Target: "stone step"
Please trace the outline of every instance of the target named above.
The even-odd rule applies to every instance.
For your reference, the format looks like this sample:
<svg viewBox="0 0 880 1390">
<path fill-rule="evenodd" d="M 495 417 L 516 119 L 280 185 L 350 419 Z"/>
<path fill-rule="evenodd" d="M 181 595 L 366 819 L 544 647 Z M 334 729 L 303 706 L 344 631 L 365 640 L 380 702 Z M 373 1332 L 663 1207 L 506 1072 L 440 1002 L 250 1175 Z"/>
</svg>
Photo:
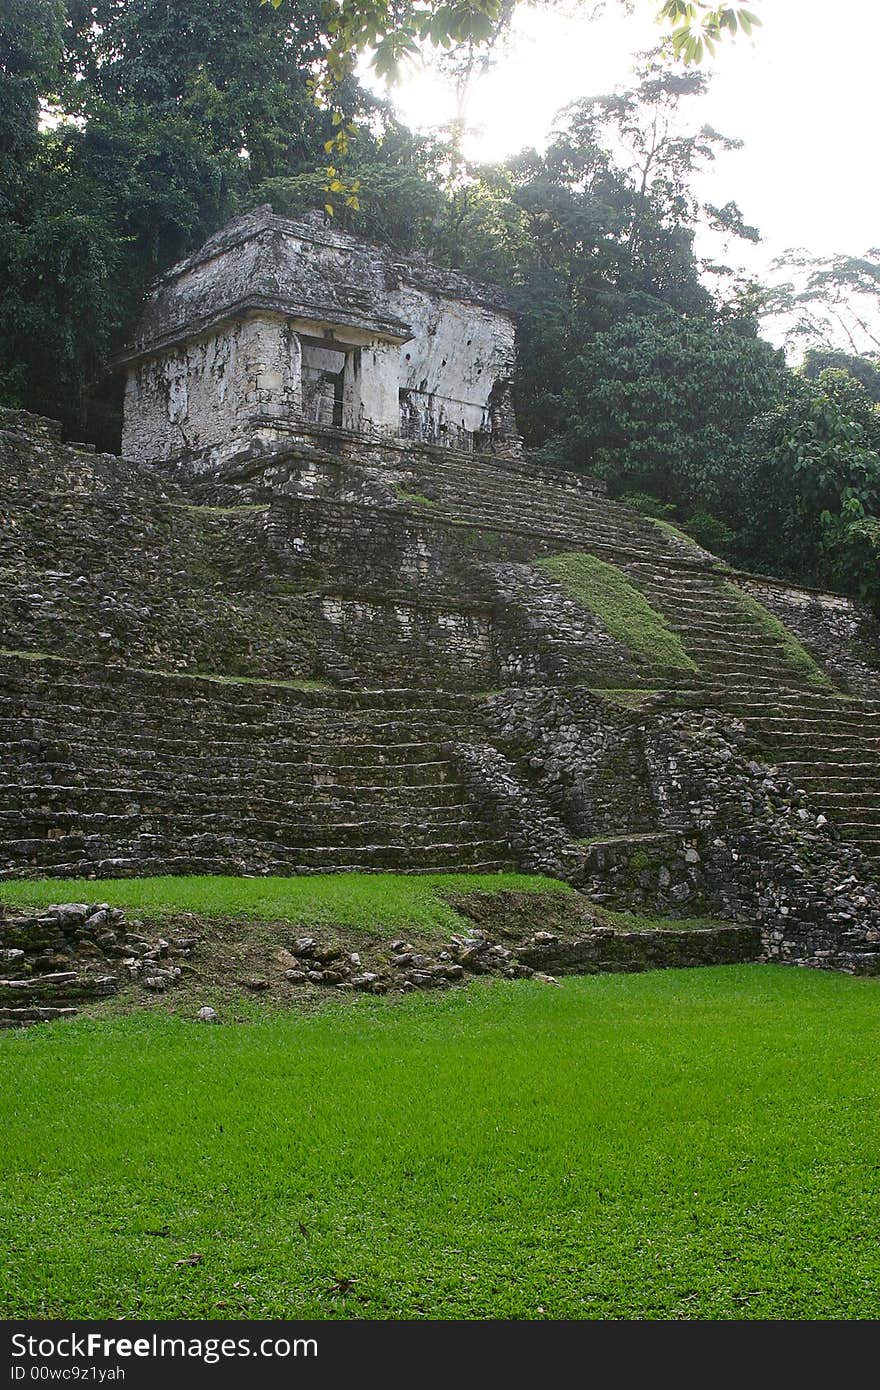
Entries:
<svg viewBox="0 0 880 1390">
<path fill-rule="evenodd" d="M 0 1007 L 0 1029 L 6 1029 L 29 1026 L 41 1022 L 50 1022 L 65 1018 L 77 1016 L 78 1010 L 73 1007 L 31 1006 L 24 1007 Z"/>
<path fill-rule="evenodd" d="M 852 761 L 825 759 L 812 759 L 808 761 L 800 759 L 777 759 L 774 765 L 792 781 L 799 785 L 800 778 L 812 775 L 819 777 L 825 774 L 832 777 L 845 778 L 851 769 L 855 769 L 855 775 L 862 775 L 864 770 L 862 760 L 854 757 Z"/>
<path fill-rule="evenodd" d="M 44 855 L 0 870 L 0 878 L 32 877 L 35 870 L 56 877 L 109 877 L 131 876 L 263 873 L 283 876 L 329 872 L 381 872 L 394 871 L 432 873 L 491 873 L 512 871 L 517 867 L 506 846 L 492 839 L 415 847 L 408 843 L 366 847 L 322 846 L 285 853 L 274 844 L 253 843 L 228 835 L 229 844 L 203 843 L 191 844 L 186 838 L 167 845 L 156 845 L 149 839 L 111 849 L 96 843 L 91 852 L 65 858 L 61 855 Z"/>
<path fill-rule="evenodd" d="M 262 730 L 262 739 L 215 739 L 211 745 L 213 759 L 222 758 L 226 766 L 239 762 L 284 762 L 301 767 L 319 766 L 329 771 L 337 767 L 380 767 L 385 762 L 424 764 L 440 762 L 440 742 L 405 741 L 377 743 L 348 741 L 326 744 L 313 740 L 275 739 L 272 730 Z M 166 760 L 176 756 L 197 757 L 201 742 L 199 736 L 186 739 L 128 733 L 124 743 L 116 742 L 112 745 L 118 759 L 133 762 L 146 753 L 148 757 L 161 757 Z M 76 732 L 76 738 L 70 738 L 53 728 L 32 728 L 30 732 L 22 731 L 18 737 L 28 742 L 42 744 L 50 751 L 76 753 L 85 757 L 107 750 L 109 731 L 92 730 Z M 473 740 L 453 731 L 443 739 L 443 743 Z M 316 752 L 321 754 L 321 762 L 315 765 L 313 758 Z M 15 729 L 6 729 L 7 734 L 16 734 Z M 0 744 L 0 756 L 6 750 Z"/>
<path fill-rule="evenodd" d="M 797 711 L 774 713 L 768 711 L 749 719 L 749 728 L 755 731 L 771 733 L 776 736 L 801 735 L 809 737 L 831 731 L 854 737 L 862 737 L 867 733 L 880 736 L 880 716 L 874 713 L 857 714 L 849 710 L 830 710 L 806 710 L 798 715 Z"/>
<path fill-rule="evenodd" d="M 152 772 L 148 786 L 138 772 L 127 785 L 101 776 L 90 766 L 78 782 L 30 783 L 0 787 L 0 810 L 13 811 L 29 805 L 44 809 L 60 804 L 71 809 L 99 809 L 103 799 L 137 802 L 142 806 L 167 805 L 170 795 L 190 803 L 222 796 L 225 804 L 273 806 L 319 812 L 338 804 L 367 806 L 374 802 L 383 807 L 388 800 L 393 806 L 419 811 L 420 815 L 461 804 L 468 792 L 461 781 L 408 783 L 391 780 L 370 786 L 357 782 L 327 784 L 318 780 L 299 779 L 295 782 L 284 779 L 253 781 L 233 776 L 224 781 L 211 777 L 209 792 L 205 787 L 205 778 L 170 771 L 162 775 Z"/>
<path fill-rule="evenodd" d="M 780 719 L 775 725 L 769 720 L 751 720 L 748 728 L 757 733 L 764 733 L 778 746 L 806 744 L 812 747 L 835 746 L 870 747 L 880 743 L 880 729 L 874 721 L 836 722 L 831 718 L 825 719 L 818 718 L 799 725 L 790 720 Z"/>
<path fill-rule="evenodd" d="M 65 971 L 10 979 L 0 979 L 0 1006 L 31 1004 L 45 1000 L 56 1001 L 102 997 L 115 993 L 120 986 L 116 976 L 107 975 L 96 977 L 85 976 L 76 971 Z"/>
<path fill-rule="evenodd" d="M 866 770 L 876 766 L 880 751 L 880 739 L 851 740 L 830 738 L 825 740 L 817 735 L 813 737 L 776 739 L 766 745 L 772 750 L 776 762 L 794 762 L 798 753 L 810 752 L 813 767 L 851 764 Z"/>
<path fill-rule="evenodd" d="M 267 678 L 240 680 L 230 677 L 127 666 L 66 658 L 0 652 L 0 689 L 5 695 L 41 690 L 57 698 L 58 691 L 67 693 L 72 701 L 92 695 L 112 705 L 117 685 L 144 698 L 176 699 L 197 704 L 239 706 L 253 705 L 258 712 L 277 708 L 322 710 L 342 718 L 384 711 L 388 717 L 433 709 L 457 712 L 480 704 L 480 696 L 433 688 L 421 691 L 398 687 L 354 691 L 337 689 L 301 689 Z"/>
<path fill-rule="evenodd" d="M 338 846 L 382 845 L 405 838 L 412 847 L 466 840 L 475 823 L 464 809 L 457 815 L 430 821 L 408 817 L 393 819 L 383 815 L 367 819 L 334 819 L 318 816 L 303 821 L 294 812 L 275 820 L 266 815 L 237 813 L 224 802 L 220 810 L 200 812 L 187 804 L 168 812 L 154 811 L 132 814 L 94 812 L 87 814 L 68 809 L 51 812 L 31 811 L 27 817 L 27 838 L 21 838 L 22 817 L 19 812 L 0 812 L 0 853 L 7 860 L 43 850 L 45 846 L 60 846 L 60 842 L 87 847 L 93 836 L 115 843 L 143 836 L 235 835 L 240 838 L 300 849 L 329 845 Z"/>
<path fill-rule="evenodd" d="M 702 704 L 710 697 L 726 708 L 734 707 L 736 713 L 748 718 L 805 711 L 818 713 L 824 711 L 849 713 L 851 717 L 860 714 L 877 714 L 880 710 L 880 703 L 853 698 L 834 691 L 827 691 L 814 687 L 793 691 L 781 691 L 772 699 L 757 699 L 754 691 L 743 691 L 726 683 L 708 681 L 700 687 L 694 687 L 692 691 L 680 690 L 677 699 L 692 693 L 694 702 Z"/>
<path fill-rule="evenodd" d="M 143 789 L 90 790 L 55 788 L 55 795 L 30 796 L 0 795 L 0 834 L 27 819 L 29 830 L 37 836 L 46 824 L 87 824 L 97 817 L 134 818 L 143 823 L 203 815 L 208 818 L 220 814 L 225 818 L 239 818 L 242 824 L 253 818 L 280 825 L 340 827 L 358 823 L 374 825 L 378 819 L 386 827 L 449 825 L 471 820 L 464 795 L 437 805 L 432 803 L 402 804 L 397 797 L 385 797 L 372 806 L 361 795 L 324 801 L 319 798 L 309 801 L 237 795 L 234 791 L 189 792 L 172 799 L 166 794 Z"/>
<path fill-rule="evenodd" d="M 0 696 L 0 719 L 5 727 L 19 727 L 28 719 L 44 723 L 62 712 L 65 723 L 71 727 L 135 727 L 140 734 L 166 730 L 168 735 L 191 736 L 196 732 L 202 737 L 228 737 L 232 732 L 240 739 L 271 728 L 274 737 L 296 740 L 304 724 L 303 712 L 290 710 L 280 714 L 253 712 L 247 720 L 237 711 L 228 713 L 221 707 L 175 709 L 173 703 L 156 704 L 149 713 L 133 704 L 121 706 L 118 694 L 116 700 L 102 708 L 50 699 L 23 698 L 5 702 Z M 439 730 L 468 730 L 474 728 L 474 721 L 446 714 L 426 719 L 411 710 L 395 718 L 321 720 L 312 716 L 309 721 L 319 735 L 322 731 L 329 740 L 380 742 L 384 738 L 399 741 L 401 730 L 410 731 L 409 741 L 430 739 Z"/>
<path fill-rule="evenodd" d="M 815 769 L 810 773 L 801 775 L 798 779 L 798 787 L 809 792 L 821 792 L 831 795 L 854 793 L 860 795 L 880 797 L 880 777 L 871 774 L 861 775 L 855 772 L 847 777 L 828 775 Z"/>
<path fill-rule="evenodd" d="M 57 840 L 62 835 L 159 833 L 163 828 L 180 827 L 210 831 L 218 826 L 239 828 L 260 837 L 290 844 L 305 844 L 317 835 L 346 845 L 361 839 L 380 842 L 390 835 L 409 834 L 415 843 L 438 836 L 451 838 L 473 825 L 473 816 L 466 805 L 418 809 L 416 815 L 381 808 L 371 816 L 363 806 L 305 806 L 280 802 L 251 805 L 226 795 L 206 795 L 178 800 L 170 810 L 166 799 L 149 808 L 128 809 L 121 805 L 115 810 L 109 797 L 106 805 L 77 806 L 68 798 L 59 798 L 55 808 L 28 806 L 0 811 L 0 846 L 5 834 L 9 845 L 24 826 L 29 840 Z"/>
<path fill-rule="evenodd" d="M 859 834 L 848 837 L 868 860 L 876 860 L 880 861 L 880 834 L 875 835 L 865 834 Z"/>
<path fill-rule="evenodd" d="M 280 790 L 293 797 L 297 792 L 311 798 L 362 795 L 380 800 L 390 795 L 402 801 L 417 804 L 426 799 L 457 800 L 465 789 L 456 766 L 449 761 L 360 764 L 327 764 L 273 761 L 268 756 L 237 760 L 233 767 L 224 759 L 200 761 L 197 756 L 168 758 L 160 766 L 149 756 L 111 763 L 90 760 L 85 749 L 82 762 L 14 763 L 0 760 L 0 769 L 11 785 L 25 782 L 34 790 L 69 785 L 82 789 L 107 786 L 135 795 L 144 785 L 158 792 L 172 793 L 179 789 L 205 786 L 230 788 L 237 794 L 278 796 Z"/>
<path fill-rule="evenodd" d="M 860 807 L 877 812 L 878 821 L 880 821 L 880 790 L 861 791 L 851 787 L 837 790 L 816 787 L 813 791 L 814 799 L 821 799 L 836 809 L 842 806 Z"/>
</svg>

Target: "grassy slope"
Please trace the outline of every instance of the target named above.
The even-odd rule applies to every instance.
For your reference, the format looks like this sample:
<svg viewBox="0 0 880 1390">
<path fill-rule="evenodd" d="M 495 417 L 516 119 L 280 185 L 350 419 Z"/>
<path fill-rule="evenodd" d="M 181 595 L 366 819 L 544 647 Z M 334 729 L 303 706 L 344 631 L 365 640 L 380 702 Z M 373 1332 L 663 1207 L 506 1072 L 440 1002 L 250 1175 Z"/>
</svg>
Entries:
<svg viewBox="0 0 880 1390">
<path fill-rule="evenodd" d="M 692 670 L 696 668 L 677 635 L 669 628 L 664 619 L 619 569 L 595 556 L 578 552 L 571 552 L 536 561 L 535 565 L 560 583 L 573 599 L 601 619 L 610 634 L 623 643 L 632 653 L 655 666 Z"/>
<path fill-rule="evenodd" d="M 0 1037 L 0 1312 L 17 1316 L 592 1317 L 781 1318 L 876 1317 L 879 1208 L 878 982 L 766 966 L 569 979 L 561 991 L 534 983 L 497 984 L 394 1004 L 367 1000 L 308 1019 L 277 1018 L 252 1026 L 214 1028 L 145 1016 L 100 1025 L 84 1020 Z"/>
<path fill-rule="evenodd" d="M 204 916 L 240 916 L 288 920 L 307 927 L 330 925 L 367 929 L 387 933 L 418 927 L 429 932 L 461 926 L 461 920 L 439 895 L 445 892 L 463 893 L 471 890 L 572 891 L 567 885 L 541 876 L 511 873 L 424 875 L 346 873 L 281 877 L 170 876 L 107 880 L 69 879 L 13 880 L 0 883 L 0 902 L 13 906 L 42 905 L 58 902 L 105 902 L 155 917 L 180 912 L 194 912 Z"/>
</svg>

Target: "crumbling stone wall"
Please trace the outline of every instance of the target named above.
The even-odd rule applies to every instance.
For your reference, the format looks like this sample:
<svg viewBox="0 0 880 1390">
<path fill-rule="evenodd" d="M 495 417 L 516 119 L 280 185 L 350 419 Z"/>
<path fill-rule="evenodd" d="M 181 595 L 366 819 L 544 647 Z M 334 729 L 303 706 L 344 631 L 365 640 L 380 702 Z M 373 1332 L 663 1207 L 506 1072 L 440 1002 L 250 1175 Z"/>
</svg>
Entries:
<svg viewBox="0 0 880 1390">
<path fill-rule="evenodd" d="M 514 326 L 499 291 L 416 259 L 406 260 L 323 224 L 322 217 L 281 218 L 264 207 L 236 219 L 157 281 L 131 346 L 118 360 L 127 372 L 123 452 L 142 461 L 188 456 L 213 465 L 239 450 L 256 421 L 340 427 L 357 435 L 408 438 L 467 450 L 490 443 L 495 452 L 517 454 L 519 447 L 509 390 L 514 362 Z"/>
<path fill-rule="evenodd" d="M 637 723 L 631 714 L 617 710 L 584 689 L 575 687 L 562 691 L 541 688 L 507 689 L 489 701 L 489 713 L 494 733 L 502 743 L 515 749 L 530 779 L 548 805 L 560 816 L 574 840 L 619 833 L 623 827 L 632 835 L 653 827 L 657 818 L 649 790 L 647 769 Z"/>
<path fill-rule="evenodd" d="M 644 724 L 645 751 L 662 826 L 698 833 L 702 871 L 710 904 L 715 914 L 734 920 L 757 922 L 760 927 L 769 959 L 876 973 L 880 968 L 880 889 L 868 864 L 855 846 L 837 840 L 825 817 L 774 768 L 754 758 L 743 723 L 717 710 L 661 712 Z"/>
<path fill-rule="evenodd" d="M 394 600 L 370 601 L 361 596 L 326 593 L 321 596 L 319 609 L 323 627 L 322 650 L 333 652 L 333 657 L 324 656 L 325 663 L 354 667 L 375 682 L 391 686 L 421 685 L 426 679 L 446 680 L 450 670 L 454 672 L 452 683 L 459 689 L 485 689 L 494 676 L 492 614 L 475 608 L 444 606 Z"/>
<path fill-rule="evenodd" d="M 303 412 L 302 353 L 299 338 L 282 317 L 265 315 L 225 323 L 216 330 L 178 344 L 163 354 L 141 357 L 134 362 L 126 380 L 122 455 L 135 460 L 151 461 L 225 447 L 231 435 L 241 436 L 255 412 L 296 418 Z"/>
</svg>

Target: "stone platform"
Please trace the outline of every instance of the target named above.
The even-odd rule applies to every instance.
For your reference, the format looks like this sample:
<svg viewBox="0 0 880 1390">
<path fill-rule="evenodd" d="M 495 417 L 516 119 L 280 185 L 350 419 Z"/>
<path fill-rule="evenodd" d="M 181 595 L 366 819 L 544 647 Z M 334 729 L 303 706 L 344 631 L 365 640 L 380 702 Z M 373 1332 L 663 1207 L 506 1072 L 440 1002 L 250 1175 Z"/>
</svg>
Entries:
<svg viewBox="0 0 880 1390">
<path fill-rule="evenodd" d="M 331 870 L 538 870 L 566 878 L 609 906 L 757 924 L 770 957 L 864 971 L 876 968 L 880 935 L 880 777 L 880 693 L 877 624 L 852 601 L 732 573 L 690 541 L 610 500 L 590 478 L 412 443 L 361 441 L 331 430 L 239 454 L 211 471 L 137 464 L 63 443 L 53 423 L 10 411 L 0 414 L 2 629 L 0 633 L 0 876 L 105 876 L 176 872 L 299 873 Z M 570 553 L 597 557 L 637 591 L 681 643 L 687 663 L 671 667 L 631 649 L 606 621 L 536 563 Z"/>
</svg>

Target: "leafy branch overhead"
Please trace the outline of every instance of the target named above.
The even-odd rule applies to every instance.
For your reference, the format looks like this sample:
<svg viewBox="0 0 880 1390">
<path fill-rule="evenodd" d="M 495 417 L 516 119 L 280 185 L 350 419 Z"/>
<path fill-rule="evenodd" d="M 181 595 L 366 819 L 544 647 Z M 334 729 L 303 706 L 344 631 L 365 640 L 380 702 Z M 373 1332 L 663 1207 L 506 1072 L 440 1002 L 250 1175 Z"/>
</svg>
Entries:
<svg viewBox="0 0 880 1390">
<path fill-rule="evenodd" d="M 670 25 L 673 50 L 674 55 L 687 63 L 700 63 L 706 55 L 714 55 L 718 42 L 726 36 L 734 37 L 740 32 L 749 38 L 762 21 L 752 10 L 742 5 L 715 5 L 702 0 L 664 0 L 657 19 Z"/>
<path fill-rule="evenodd" d="M 336 135 L 324 145 L 326 152 L 342 160 L 348 152 L 350 140 L 357 128 L 344 120 L 336 94 L 343 83 L 354 74 L 359 54 L 371 52 L 371 64 L 378 76 L 390 83 L 398 79 L 403 60 L 416 57 L 426 43 L 443 50 L 466 48 L 474 50 L 488 45 L 504 30 L 520 0 L 372 0 L 325 0 L 323 11 L 327 46 L 312 85 L 317 102 L 333 109 Z M 741 5 L 716 6 L 700 0 L 665 0 L 657 15 L 658 22 L 670 27 L 673 55 L 687 64 L 700 63 L 706 54 L 714 54 L 718 42 L 723 36 L 750 35 L 761 22 L 755 13 Z M 327 168 L 327 193 L 345 195 L 346 206 L 358 210 L 358 187 L 346 181 L 334 165 Z M 278 9 L 286 0 L 260 0 Z M 325 203 L 327 214 L 333 216 L 333 203 Z"/>
<path fill-rule="evenodd" d="M 372 51 L 372 65 L 380 77 L 395 80 L 403 58 L 417 55 L 424 43 L 445 49 L 464 44 L 479 46 L 492 40 L 521 0 L 401 0 L 325 0 L 324 13 L 328 43 L 321 82 L 326 88 L 339 83 L 352 73 L 359 53 Z M 750 35 L 762 21 L 753 11 L 740 4 L 718 6 L 703 0 L 663 0 L 656 19 L 670 28 L 674 55 L 686 62 L 700 62 L 707 53 L 712 55 L 723 36 Z M 278 8 L 285 0 L 261 0 Z"/>
</svg>

